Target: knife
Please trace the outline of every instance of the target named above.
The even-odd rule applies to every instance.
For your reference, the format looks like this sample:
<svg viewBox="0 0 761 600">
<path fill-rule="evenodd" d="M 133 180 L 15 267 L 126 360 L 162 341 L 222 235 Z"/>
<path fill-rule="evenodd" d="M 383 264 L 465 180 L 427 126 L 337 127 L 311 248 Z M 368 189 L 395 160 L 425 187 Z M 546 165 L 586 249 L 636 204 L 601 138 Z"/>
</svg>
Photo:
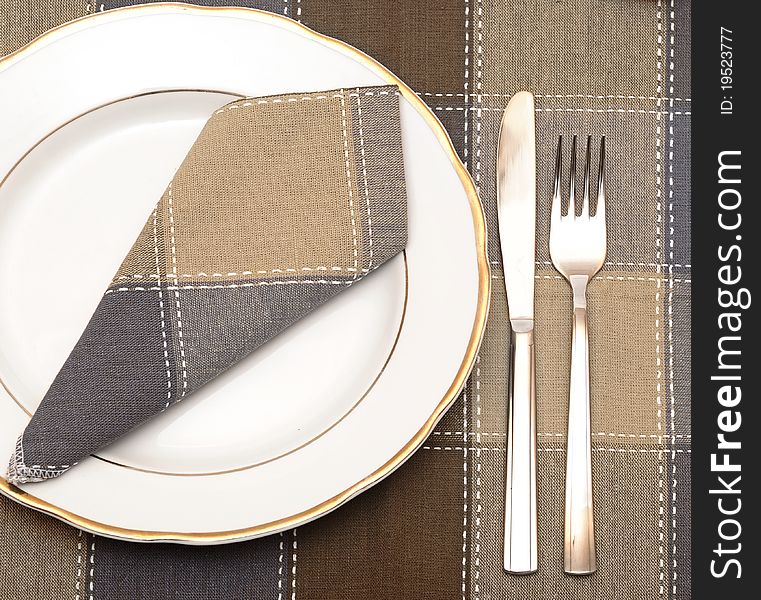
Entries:
<svg viewBox="0 0 761 600">
<path fill-rule="evenodd" d="M 535 231 L 536 209 L 535 104 L 532 93 L 523 91 L 515 94 L 510 100 L 502 118 L 498 146 L 497 179 L 497 204 L 503 268 L 511 328 L 511 362 L 509 389 L 504 550 L 504 570 L 520 575 L 537 571 L 536 439 L 535 367 L 533 333 L 534 317 Z"/>
</svg>

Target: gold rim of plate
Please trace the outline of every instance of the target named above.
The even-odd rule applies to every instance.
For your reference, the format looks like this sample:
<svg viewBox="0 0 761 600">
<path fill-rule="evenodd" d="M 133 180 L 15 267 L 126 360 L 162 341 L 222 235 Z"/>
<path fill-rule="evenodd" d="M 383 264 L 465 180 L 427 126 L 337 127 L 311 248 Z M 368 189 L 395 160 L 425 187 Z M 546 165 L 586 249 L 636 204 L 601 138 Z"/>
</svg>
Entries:
<svg viewBox="0 0 761 600">
<path fill-rule="evenodd" d="M 484 332 L 489 305 L 491 278 L 486 245 L 487 233 L 484 211 L 472 178 L 460 160 L 446 131 L 430 109 L 414 91 L 382 64 L 349 44 L 319 33 L 287 17 L 255 9 L 239 7 L 207 7 L 177 3 L 160 2 L 147 5 L 137 5 L 85 16 L 51 29 L 31 42 L 0 60 L 0 71 L 16 60 L 35 51 L 39 44 L 65 36 L 73 25 L 85 20 L 105 20 L 126 12 L 139 12 L 148 13 L 173 8 L 180 12 L 221 13 L 269 21 L 292 30 L 350 55 L 385 79 L 388 83 L 397 85 L 403 96 L 423 117 L 449 155 L 451 161 L 465 189 L 469 201 L 475 232 L 479 277 L 478 304 L 470 339 L 462 362 L 454 379 L 443 398 L 418 432 L 384 465 L 340 493 L 308 509 L 287 517 L 250 527 L 214 532 L 178 532 L 130 529 L 98 522 L 58 507 L 8 483 L 5 478 L 0 477 L 0 492 L 22 504 L 51 515 L 82 529 L 106 536 L 128 540 L 197 543 L 220 543 L 259 537 L 302 525 L 331 511 L 383 479 L 404 463 L 425 440 L 462 389 L 473 367 Z"/>
</svg>

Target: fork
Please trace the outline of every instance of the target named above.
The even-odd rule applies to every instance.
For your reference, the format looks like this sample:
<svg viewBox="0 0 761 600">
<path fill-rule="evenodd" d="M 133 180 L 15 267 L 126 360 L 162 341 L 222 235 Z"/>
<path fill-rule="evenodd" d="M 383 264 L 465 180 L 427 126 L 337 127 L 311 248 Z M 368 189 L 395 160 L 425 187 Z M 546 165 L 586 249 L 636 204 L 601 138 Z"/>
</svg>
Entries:
<svg viewBox="0 0 761 600">
<path fill-rule="evenodd" d="M 572 142 L 569 181 L 569 201 L 567 215 L 561 215 L 562 145 L 562 135 L 558 141 L 550 230 L 550 254 L 555 267 L 569 283 L 573 292 L 573 323 L 568 422 L 565 503 L 564 572 L 580 575 L 593 573 L 596 569 L 596 559 L 592 493 L 589 358 L 586 291 L 588 283 L 603 265 L 606 253 L 605 186 L 605 136 L 601 138 L 597 190 L 597 205 L 594 215 L 590 215 L 590 158 L 592 135 L 587 138 L 582 204 L 579 212 L 576 188 L 576 135 Z"/>
</svg>

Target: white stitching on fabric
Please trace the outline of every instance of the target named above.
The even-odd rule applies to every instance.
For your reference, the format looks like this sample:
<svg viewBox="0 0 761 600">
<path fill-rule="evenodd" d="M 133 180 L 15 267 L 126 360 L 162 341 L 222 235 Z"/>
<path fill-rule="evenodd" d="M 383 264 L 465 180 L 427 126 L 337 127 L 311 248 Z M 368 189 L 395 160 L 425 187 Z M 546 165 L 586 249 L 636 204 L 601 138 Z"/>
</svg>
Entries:
<svg viewBox="0 0 761 600">
<path fill-rule="evenodd" d="M 462 554 L 462 594 L 463 600 L 466 600 L 467 561 L 468 506 L 468 458 L 467 433 L 463 434 L 463 446 L 458 448 L 463 452 L 463 513 Z M 463 430 L 467 432 L 468 428 L 467 423 L 467 417 L 468 395 L 466 390 L 463 394 Z"/>
<path fill-rule="evenodd" d="M 354 97 L 358 94 L 353 92 L 346 94 L 331 94 L 333 95 L 322 94 L 314 96 L 305 96 L 285 98 L 265 99 L 249 99 L 230 104 L 216 110 L 214 114 L 220 114 L 230 110 L 234 110 L 259 105 L 289 103 L 304 101 L 323 100 L 350 97 Z M 378 96 L 391 95 L 402 96 L 398 90 L 393 91 L 368 91 L 360 93 L 364 96 Z"/>
<path fill-rule="evenodd" d="M 70 465 L 49 465 L 45 466 L 39 465 L 35 465 L 29 466 L 23 465 L 12 474 L 9 474 L 9 480 L 20 483 L 37 482 L 57 477 L 66 470 L 74 466 L 79 463 L 73 463 Z"/>
<path fill-rule="evenodd" d="M 191 284 L 166 286 L 162 289 L 170 290 L 179 289 L 228 289 L 275 285 L 321 284 L 328 285 L 344 285 L 349 286 L 365 277 L 360 277 L 355 280 L 299 280 L 277 281 L 251 282 L 230 284 L 206 285 L 199 285 Z M 106 290 L 105 294 L 109 294 L 118 292 L 145 291 L 156 291 L 160 289 L 159 286 L 154 286 L 146 287 L 139 286 L 135 287 L 123 287 Z"/>
<path fill-rule="evenodd" d="M 621 109 L 600 109 L 578 108 L 535 108 L 536 112 L 571 112 L 606 113 L 635 114 L 647 114 L 664 115 L 669 113 L 669 111 L 659 110 L 643 110 Z M 674 111 L 669 114 L 691 116 L 691 111 Z"/>
<path fill-rule="evenodd" d="M 468 461 L 467 432 L 463 437 L 463 513 L 461 589 L 462 600 L 466 600 L 468 595 L 466 590 L 467 574 L 468 528 Z M 464 0 L 464 74 L 463 87 L 464 91 L 463 98 L 465 111 L 468 107 L 470 78 L 470 0 Z M 463 164 L 467 170 L 469 159 L 469 146 L 468 115 L 466 111 L 463 121 Z M 468 400 L 468 392 L 463 391 L 463 431 L 468 432 L 467 412 Z"/>
<path fill-rule="evenodd" d="M 614 281 L 645 281 L 664 282 L 670 279 L 666 277 L 655 278 L 657 277 L 614 276 L 604 276 L 598 275 L 593 278 L 596 279 Z M 561 275 L 535 275 L 534 279 L 559 280 L 564 279 Z M 681 279 L 677 278 L 671 280 L 676 283 L 692 283 L 692 279 Z M 498 274 L 491 274 L 491 279 L 503 280 L 505 275 Z"/>
<path fill-rule="evenodd" d="M 656 262 L 661 265 L 661 185 L 662 177 L 661 173 L 662 165 L 661 132 L 661 115 L 659 111 L 656 118 Z M 657 426 L 659 434 L 662 434 L 661 368 L 659 326 L 660 328 L 660 294 L 661 284 L 660 279 L 656 282 L 655 305 L 656 382 Z M 664 566 L 664 533 L 663 476 L 664 472 L 663 455 L 661 450 L 658 462 L 659 512 L 659 597 L 663 597 L 665 592 L 664 585 L 665 581 Z M 662 0 L 657 0 L 656 10 L 657 30 L 657 97 L 657 108 L 661 108 L 662 82 L 662 47 L 663 43 L 662 26 Z M 661 267 L 657 267 L 657 274 L 661 276 Z M 663 443 L 659 438 L 659 446 Z"/>
<path fill-rule="evenodd" d="M 476 153 L 475 176 L 475 183 L 477 191 L 480 195 L 481 187 L 481 147 L 482 113 L 483 110 L 481 93 L 482 85 L 483 49 L 482 45 L 483 39 L 483 25 L 482 18 L 483 14 L 482 5 L 482 0 L 477 0 L 477 25 L 476 29 L 477 33 L 475 42 L 476 48 L 476 107 L 476 121 L 475 119 L 476 133 L 475 145 Z"/>
<path fill-rule="evenodd" d="M 646 115 L 651 114 L 687 116 L 691 116 L 691 111 L 654 110 L 638 109 L 620 109 L 610 108 L 602 109 L 580 108 L 547 108 L 537 107 L 534 112 L 565 112 L 569 113 L 580 112 L 603 114 L 607 113 L 611 114 L 615 113 L 622 114 L 639 114 Z M 456 111 L 495 112 L 501 114 L 504 112 L 504 108 L 492 108 L 480 106 L 472 107 L 448 106 L 434 106 L 430 109 L 436 111 L 451 112 Z"/>
<path fill-rule="evenodd" d="M 603 452 L 625 454 L 652 454 L 664 452 L 660 449 L 617 448 L 593 447 L 591 452 Z M 443 451 L 461 451 L 465 450 L 474 451 L 479 448 L 476 446 L 435 446 L 423 445 L 422 450 Z M 567 449 L 562 447 L 554 448 L 541 448 L 537 448 L 538 452 L 566 452 Z M 505 452 L 507 448 L 501 447 L 482 447 L 481 450 L 489 452 Z M 691 449 L 678 449 L 674 452 L 686 454 L 691 454 Z"/>
<path fill-rule="evenodd" d="M 476 503 L 475 518 L 474 574 L 474 600 L 480 600 L 480 564 L 481 560 L 480 553 L 481 539 L 482 535 L 481 528 L 481 514 L 483 510 L 481 490 L 482 482 L 481 441 L 480 431 L 481 425 L 481 414 L 482 410 L 481 399 L 481 366 L 480 368 L 481 359 L 479 353 L 476 358 L 475 386 L 476 388 L 476 460 L 476 482 L 475 499 Z"/>
<path fill-rule="evenodd" d="M 196 273 L 170 274 L 165 275 L 165 279 L 193 278 L 197 278 L 201 277 L 206 278 L 244 276 L 258 274 L 262 275 L 269 274 L 296 273 L 300 271 L 306 272 L 319 271 L 329 271 L 340 272 L 342 271 L 367 273 L 378 267 L 356 269 L 349 267 L 344 267 L 334 266 L 330 267 L 322 266 L 317 267 L 285 268 L 277 268 L 266 270 L 262 270 L 252 271 L 250 270 L 223 272 L 219 270 L 212 273 L 200 272 Z M 131 279 L 155 279 L 159 276 L 155 274 L 132 274 L 118 276 L 112 280 L 112 284 Z"/>
<path fill-rule="evenodd" d="M 577 94 L 534 94 L 535 98 L 560 99 L 574 98 L 579 99 L 618 100 L 631 100 L 654 101 L 662 99 L 656 96 L 626 95 L 599 95 Z M 465 94 L 459 93 L 439 93 L 417 92 L 417 96 L 430 97 L 461 97 Z M 515 94 L 489 93 L 480 93 L 479 95 L 488 98 L 510 98 Z M 691 102 L 692 98 L 673 97 L 672 100 L 683 102 Z"/>
<path fill-rule="evenodd" d="M 673 187 L 674 177 L 673 173 L 674 151 L 674 114 L 673 110 L 674 72 L 675 21 L 674 0 L 670 0 L 669 23 L 670 34 L 669 63 L 669 125 L 668 134 L 669 138 L 668 161 L 669 166 L 668 185 L 669 243 L 669 263 L 674 260 L 674 222 L 673 205 L 674 191 Z M 669 365 L 669 393 L 671 401 L 671 432 L 675 432 L 674 362 L 673 337 L 673 292 L 674 288 L 673 267 L 669 265 L 668 323 Z M 676 598 L 677 592 L 678 566 L 677 561 L 677 487 L 674 439 L 671 435 L 672 463 L 672 495 L 671 499 L 672 507 L 672 595 Z"/>
<path fill-rule="evenodd" d="M 40 481 L 53 478 L 59 475 L 64 471 L 78 464 L 78 462 L 74 462 L 70 464 L 56 465 L 43 465 L 35 464 L 26 466 L 23 445 L 23 436 L 19 436 L 17 440 L 15 450 L 10 462 L 8 476 L 9 480 L 21 483 L 25 483 L 33 481 Z"/>
<path fill-rule="evenodd" d="M 474 568 L 472 568 L 474 581 L 473 586 L 474 600 L 480 600 L 481 556 L 480 552 L 482 532 L 481 523 L 481 514 L 483 510 L 481 489 L 482 481 L 481 438 L 480 434 L 482 409 L 481 400 L 481 356 L 477 353 L 476 362 L 475 384 L 476 392 L 476 448 L 475 524 Z M 477 192 L 480 196 L 481 190 L 482 142 L 482 99 L 481 95 L 483 74 L 483 0 L 477 0 L 476 9 L 476 89 L 476 136 L 475 145 L 476 149 L 475 182 Z"/>
<path fill-rule="evenodd" d="M 75 586 L 75 600 L 81 600 L 81 596 L 80 591 L 81 591 L 82 565 L 82 540 L 83 534 L 82 530 L 78 530 L 77 537 L 77 564 Z"/>
<path fill-rule="evenodd" d="M 358 246 L 356 222 L 350 161 L 346 111 L 346 103 L 343 89 L 341 89 L 340 101 L 342 125 L 343 141 L 345 164 L 347 183 L 349 209 L 351 221 L 353 246 L 354 264 L 354 272 L 353 279 L 357 279 L 358 259 Z"/>
<path fill-rule="evenodd" d="M 691 264 L 665 263 L 658 264 L 654 263 L 634 262 L 619 262 L 607 261 L 603 264 L 607 266 L 626 266 L 631 267 L 635 266 L 644 267 L 655 267 L 659 266 L 663 268 L 671 266 L 678 268 L 691 268 Z M 552 265 L 552 261 L 536 261 L 535 265 Z M 497 265 L 501 265 L 501 261 L 491 261 L 491 264 Z"/>
<path fill-rule="evenodd" d="M 175 311 L 177 323 L 177 331 L 180 356 L 182 379 L 182 389 L 180 393 L 180 397 L 175 400 L 177 402 L 184 398 L 187 392 L 188 386 L 187 366 L 182 327 L 182 314 L 180 304 L 179 288 L 175 286 L 174 292 L 175 306 Z M 175 235 L 175 226 L 173 204 L 173 182 L 170 182 L 168 189 L 168 208 L 170 227 L 171 253 L 173 274 L 176 279 L 177 276 L 176 242 Z"/>
<path fill-rule="evenodd" d="M 283 532 L 280 532 L 278 566 L 278 600 L 283 600 L 283 578 L 284 556 L 284 536 Z"/>
<path fill-rule="evenodd" d="M 465 107 L 462 109 L 467 111 L 470 94 L 469 93 L 470 65 L 470 41 L 469 36 L 470 22 L 470 9 L 469 0 L 464 0 L 464 94 L 461 94 L 464 100 Z M 463 119 L 463 165 L 468 168 L 469 156 L 468 118 Z M 465 573 L 463 568 L 463 600 L 465 600 Z"/>
<path fill-rule="evenodd" d="M 288 16 L 289 12 L 289 4 L 288 6 L 289 0 L 284 0 L 283 14 L 284 16 Z"/>
<path fill-rule="evenodd" d="M 606 261 L 603 265 L 610 266 L 619 266 L 632 267 L 636 266 L 643 267 L 660 267 L 665 268 L 671 266 L 678 268 L 691 268 L 691 264 L 669 263 L 663 263 L 657 264 L 652 262 L 648 263 L 640 262 L 624 262 Z M 554 263 L 546 260 L 544 261 L 535 261 L 536 265 L 540 266 L 545 265 L 550 266 Z M 501 267 L 501 260 L 491 260 L 490 264 Z"/>
<path fill-rule="evenodd" d="M 653 434 L 637 434 L 625 433 L 603 432 L 592 432 L 591 436 L 621 438 L 644 439 L 657 439 L 665 436 Z M 472 432 L 465 434 L 471 436 L 479 436 L 506 437 L 506 432 L 478 432 L 478 434 Z M 463 436 L 463 431 L 434 431 L 431 435 L 456 436 Z M 541 432 L 536 435 L 540 437 L 565 437 L 566 433 L 559 433 Z M 677 434 L 672 436 L 666 436 L 664 437 L 683 438 L 690 439 L 692 434 Z"/>
<path fill-rule="evenodd" d="M 297 552 L 298 548 L 297 531 L 297 527 L 292 530 L 293 539 L 292 546 L 292 575 L 291 600 L 296 600 L 297 592 L 296 588 L 297 582 Z"/>
<path fill-rule="evenodd" d="M 163 299 L 163 291 L 161 287 L 160 267 L 158 243 L 157 214 L 158 206 L 153 213 L 153 225 L 154 247 L 157 281 L 158 285 L 150 289 L 153 291 L 158 291 L 160 314 L 160 320 L 164 360 L 167 377 L 167 395 L 165 408 L 170 407 L 172 395 L 171 374 L 167 339 L 165 311 Z M 107 295 L 111 290 L 106 290 Z"/>
<path fill-rule="evenodd" d="M 362 173 L 364 184 L 364 191 L 366 203 L 367 220 L 368 228 L 368 244 L 369 258 L 368 269 L 372 269 L 373 265 L 373 235 L 371 209 L 369 189 L 367 174 L 366 157 L 362 112 L 361 98 L 358 93 L 357 98 L 358 121 L 361 157 Z M 356 88 L 358 92 L 360 88 Z"/>
<path fill-rule="evenodd" d="M 95 565 L 96 543 L 96 538 L 93 534 L 90 549 L 90 559 L 89 582 L 89 600 L 94 600 L 94 575 Z"/>
</svg>

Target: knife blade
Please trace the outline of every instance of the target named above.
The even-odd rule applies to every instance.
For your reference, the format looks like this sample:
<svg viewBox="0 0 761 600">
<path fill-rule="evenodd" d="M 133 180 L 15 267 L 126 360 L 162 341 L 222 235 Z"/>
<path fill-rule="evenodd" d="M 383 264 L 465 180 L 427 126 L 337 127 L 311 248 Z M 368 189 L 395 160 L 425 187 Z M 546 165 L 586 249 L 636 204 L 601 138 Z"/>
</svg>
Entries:
<svg viewBox="0 0 761 600">
<path fill-rule="evenodd" d="M 536 188 L 535 111 L 534 96 L 528 92 L 518 92 L 510 100 L 503 116 L 499 137 L 497 159 L 497 201 L 501 251 L 511 330 L 511 362 L 508 405 L 507 478 L 505 507 L 504 570 L 518 575 L 537 571 L 536 441 L 535 365 L 533 336 L 534 310 Z"/>
</svg>

